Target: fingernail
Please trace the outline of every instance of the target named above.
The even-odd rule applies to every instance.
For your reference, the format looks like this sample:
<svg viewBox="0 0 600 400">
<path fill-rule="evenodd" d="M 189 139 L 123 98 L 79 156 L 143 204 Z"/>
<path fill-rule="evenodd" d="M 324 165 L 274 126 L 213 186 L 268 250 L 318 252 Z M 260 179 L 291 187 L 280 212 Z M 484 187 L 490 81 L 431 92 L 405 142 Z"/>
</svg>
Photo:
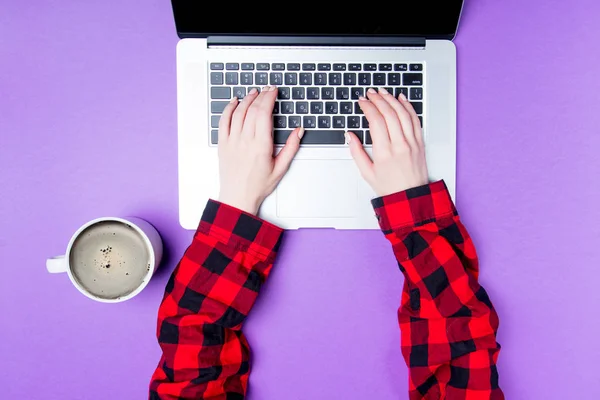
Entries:
<svg viewBox="0 0 600 400">
<path fill-rule="evenodd" d="M 348 132 L 347 132 L 343 135 L 345 135 L 346 143 L 346 144 L 350 144 L 351 142 L 351 138 Z"/>
<path fill-rule="evenodd" d="M 363 96 L 359 96 L 359 101 L 363 101 L 368 100 Z"/>
<path fill-rule="evenodd" d="M 372 88 L 369 88 L 368 91 L 368 93 L 374 94 L 378 93 Z"/>
<path fill-rule="evenodd" d="M 407 100 L 406 96 L 402 93 L 401 92 L 399 96 L 402 101 L 407 101 Z"/>
<path fill-rule="evenodd" d="M 257 93 L 257 89 L 253 88 L 249 93 L 249 95 L 253 95 L 253 94 Z"/>
<path fill-rule="evenodd" d="M 379 88 L 379 93 L 387 95 L 388 93 L 389 95 L 389 93 L 386 89 L 382 87 L 383 88 Z"/>
<path fill-rule="evenodd" d="M 271 86 L 269 90 L 270 91 L 274 91 L 278 88 L 275 86 Z"/>
<path fill-rule="evenodd" d="M 264 86 L 266 87 L 263 87 L 262 91 L 264 92 L 265 91 L 269 91 L 270 87 L 268 86 Z"/>
<path fill-rule="evenodd" d="M 231 99 L 230 103 L 233 103 L 238 101 L 238 99 L 239 98 L 235 97 Z"/>
<path fill-rule="evenodd" d="M 301 127 L 297 134 L 299 139 L 302 139 L 303 135 L 304 137 L 305 129 L 302 127 Z"/>
</svg>

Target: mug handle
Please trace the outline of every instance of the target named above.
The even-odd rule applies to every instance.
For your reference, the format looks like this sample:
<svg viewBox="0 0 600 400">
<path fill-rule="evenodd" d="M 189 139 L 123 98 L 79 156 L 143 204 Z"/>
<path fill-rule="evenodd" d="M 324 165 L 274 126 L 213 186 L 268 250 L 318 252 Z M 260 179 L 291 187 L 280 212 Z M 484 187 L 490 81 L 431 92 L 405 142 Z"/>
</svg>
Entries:
<svg viewBox="0 0 600 400">
<path fill-rule="evenodd" d="M 60 255 L 62 256 L 57 256 L 46 260 L 46 267 L 48 272 L 51 273 L 62 273 L 67 272 L 68 268 L 66 259 L 64 255 Z"/>
</svg>

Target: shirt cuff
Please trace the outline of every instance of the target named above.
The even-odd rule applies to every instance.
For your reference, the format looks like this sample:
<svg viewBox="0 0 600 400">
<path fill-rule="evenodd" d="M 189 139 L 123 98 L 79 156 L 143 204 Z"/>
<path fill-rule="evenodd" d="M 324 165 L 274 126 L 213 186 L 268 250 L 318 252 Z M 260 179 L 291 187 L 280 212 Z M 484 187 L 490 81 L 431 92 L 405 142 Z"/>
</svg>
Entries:
<svg viewBox="0 0 600 400">
<path fill-rule="evenodd" d="M 451 197 L 443 180 L 410 189 L 404 191 L 373 199 L 372 203 L 382 231 L 387 234 L 397 229 L 408 228 L 419 226 L 445 218 L 456 216 L 457 212 L 452 201 Z"/>
<path fill-rule="evenodd" d="M 280 245 L 284 230 L 255 216 L 223 203 L 210 199 L 207 203 L 200 222 L 197 232 L 210 236 L 227 245 L 245 252 L 266 262 L 273 262 Z"/>
</svg>

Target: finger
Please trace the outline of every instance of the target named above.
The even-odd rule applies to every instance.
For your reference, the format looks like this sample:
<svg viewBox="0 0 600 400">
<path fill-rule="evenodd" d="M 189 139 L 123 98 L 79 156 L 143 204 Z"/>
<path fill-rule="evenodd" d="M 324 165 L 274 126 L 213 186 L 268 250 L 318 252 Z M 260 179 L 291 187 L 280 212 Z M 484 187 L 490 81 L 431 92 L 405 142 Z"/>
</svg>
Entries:
<svg viewBox="0 0 600 400">
<path fill-rule="evenodd" d="M 260 94 L 265 96 L 261 100 L 260 106 L 256 114 L 255 127 L 256 125 L 255 132 L 256 136 L 268 141 L 272 142 L 273 138 L 273 114 L 274 106 L 277 96 L 277 87 L 272 86 L 265 90 Z"/>
<path fill-rule="evenodd" d="M 371 132 L 371 136 L 373 141 L 373 146 L 374 150 L 378 148 L 388 148 L 390 145 L 390 139 L 387 130 L 387 126 L 384 118 L 372 102 L 364 97 L 359 97 L 359 104 L 369 123 L 369 128 Z"/>
<path fill-rule="evenodd" d="M 350 149 L 351 154 L 363 178 L 368 182 L 372 182 L 373 172 L 373 163 L 371 159 L 364 149 L 360 141 L 356 135 L 352 132 L 346 132 L 346 140 Z"/>
<path fill-rule="evenodd" d="M 405 95 L 401 93 L 399 96 L 399 100 L 402 105 L 409 114 L 411 118 L 415 140 L 418 145 L 422 147 L 424 146 L 423 132 L 420 121 L 417 114 L 412 105 L 408 100 Z"/>
<path fill-rule="evenodd" d="M 245 120 L 247 111 L 253 102 L 257 97 L 257 93 L 246 96 L 239 104 L 233 115 L 231 125 L 230 132 L 230 136 L 241 135 L 242 129 L 244 125 Z"/>
<path fill-rule="evenodd" d="M 275 159 L 275 163 L 273 171 L 273 175 L 279 180 L 284 176 L 300 147 L 300 143 L 301 139 L 304 134 L 304 128 L 300 127 L 293 130 L 289 136 L 284 146 Z"/>
<path fill-rule="evenodd" d="M 254 99 L 247 109 L 245 118 L 243 123 L 242 130 L 242 135 L 254 135 L 255 127 L 256 112 L 258 107 L 262 100 L 260 95 L 257 89 L 252 89 L 249 93 L 245 100 L 250 96 L 254 96 Z"/>
<path fill-rule="evenodd" d="M 398 100 L 392 95 L 388 92 L 386 90 L 382 97 L 390 106 L 396 114 L 401 126 L 403 137 L 408 144 L 412 147 L 414 147 L 416 143 L 415 141 L 413 124 L 410 113 L 408 111 L 399 100 Z M 380 89 L 380 93 L 382 92 Z"/>
<path fill-rule="evenodd" d="M 229 135 L 232 116 L 234 112 L 238 105 L 238 101 L 235 96 L 225 108 L 223 112 L 219 121 L 218 139 L 219 143 L 224 143 L 228 139 Z"/>
<path fill-rule="evenodd" d="M 401 125 L 397 115 L 393 108 L 384 100 L 383 96 L 372 88 L 371 88 L 367 92 L 368 97 L 384 118 L 386 124 L 389 137 L 392 143 L 405 143 Z M 383 88 L 379 90 L 383 93 L 387 93 L 387 91 Z"/>
</svg>

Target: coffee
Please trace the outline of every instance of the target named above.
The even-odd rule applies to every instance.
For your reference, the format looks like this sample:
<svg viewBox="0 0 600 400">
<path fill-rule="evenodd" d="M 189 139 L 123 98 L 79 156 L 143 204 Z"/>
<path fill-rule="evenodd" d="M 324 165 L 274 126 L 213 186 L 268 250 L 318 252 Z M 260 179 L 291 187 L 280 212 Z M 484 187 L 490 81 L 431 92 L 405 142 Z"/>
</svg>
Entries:
<svg viewBox="0 0 600 400">
<path fill-rule="evenodd" d="M 149 272 L 151 268 L 151 255 L 142 235 L 131 226 L 125 223 L 117 221 L 103 221 L 93 224 L 82 231 L 73 244 L 69 256 L 69 261 L 74 279 L 82 288 L 95 296 L 105 299 L 117 299 L 131 293 L 139 287 L 145 279 L 149 279 Z"/>
</svg>

